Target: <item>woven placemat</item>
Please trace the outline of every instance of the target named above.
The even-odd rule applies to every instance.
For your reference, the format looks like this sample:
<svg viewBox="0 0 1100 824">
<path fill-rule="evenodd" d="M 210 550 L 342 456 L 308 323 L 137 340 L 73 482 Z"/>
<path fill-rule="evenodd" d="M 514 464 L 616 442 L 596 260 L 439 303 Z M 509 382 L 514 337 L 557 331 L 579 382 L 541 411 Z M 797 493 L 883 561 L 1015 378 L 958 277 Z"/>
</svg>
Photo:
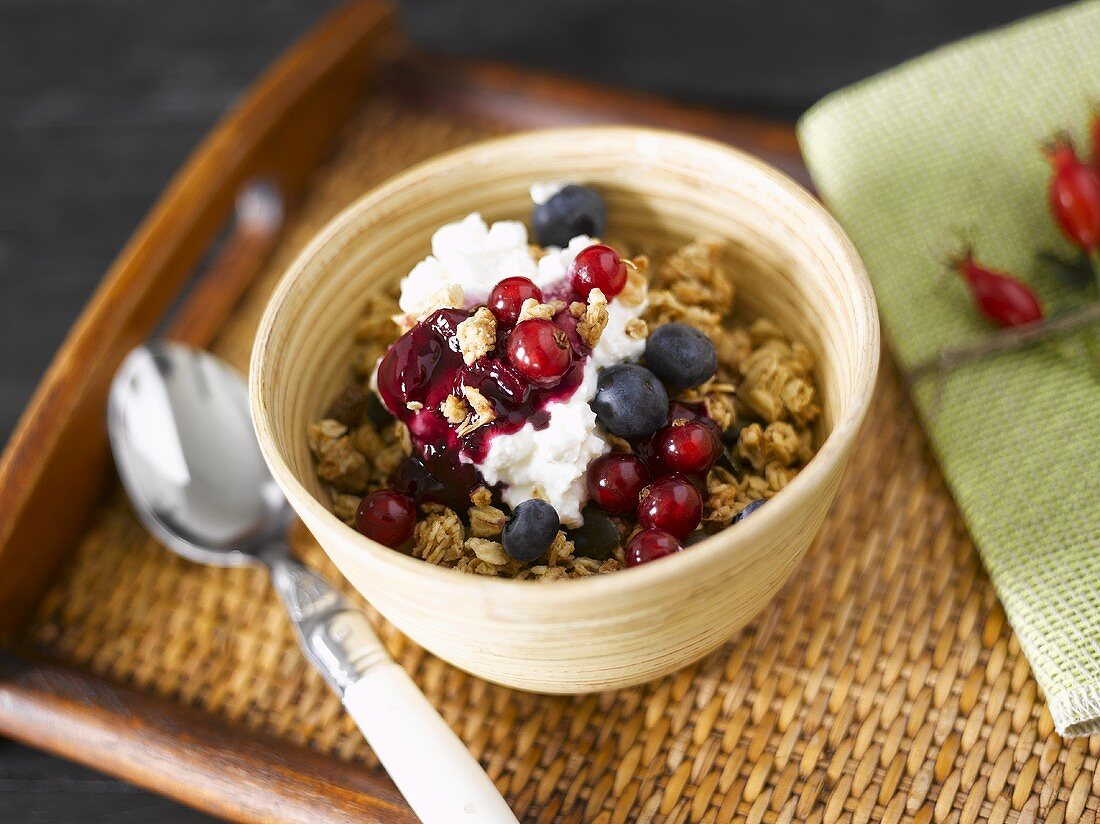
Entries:
<svg viewBox="0 0 1100 824">
<path fill-rule="evenodd" d="M 1057 736 L 1032 676 L 934 463 L 893 367 L 886 364 L 866 427 L 823 534 L 777 599 L 739 637 L 693 667 L 644 687 L 576 698 L 536 696 L 490 685 L 427 655 L 379 620 L 384 641 L 484 764 L 524 822 L 733 821 L 1095 821 L 1100 804 L 1100 737 L 1064 742 Z M 103 506 L 74 558 L 40 607 L 23 641 L 112 679 L 196 706 L 225 719 L 348 759 L 377 763 L 321 678 L 305 663 L 263 572 L 191 566 L 164 551 L 137 525 L 120 493 Z M 444 117 L 412 114 L 385 97 L 373 100 L 351 126 L 275 256 L 215 349 L 243 368 L 266 295 L 298 248 L 332 215 L 364 190 L 413 162 L 493 131 Z M 337 572 L 306 534 L 295 540 L 306 559 L 333 577 Z"/>
</svg>

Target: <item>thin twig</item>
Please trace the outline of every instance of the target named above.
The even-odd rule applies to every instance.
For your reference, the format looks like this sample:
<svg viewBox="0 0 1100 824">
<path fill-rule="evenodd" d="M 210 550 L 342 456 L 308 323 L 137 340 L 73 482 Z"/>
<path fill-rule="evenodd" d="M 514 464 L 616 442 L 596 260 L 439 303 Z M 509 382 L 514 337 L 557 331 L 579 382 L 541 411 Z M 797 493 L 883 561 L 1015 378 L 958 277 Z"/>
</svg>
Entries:
<svg viewBox="0 0 1100 824">
<path fill-rule="evenodd" d="M 938 372 L 947 372 L 961 366 L 995 354 L 1017 350 L 1056 336 L 1066 334 L 1100 320 L 1100 300 L 1060 315 L 1023 326 L 1002 330 L 987 338 L 955 348 L 945 349 L 933 357 L 918 364 L 906 372 L 906 381 L 911 387 L 927 375 Z"/>
</svg>

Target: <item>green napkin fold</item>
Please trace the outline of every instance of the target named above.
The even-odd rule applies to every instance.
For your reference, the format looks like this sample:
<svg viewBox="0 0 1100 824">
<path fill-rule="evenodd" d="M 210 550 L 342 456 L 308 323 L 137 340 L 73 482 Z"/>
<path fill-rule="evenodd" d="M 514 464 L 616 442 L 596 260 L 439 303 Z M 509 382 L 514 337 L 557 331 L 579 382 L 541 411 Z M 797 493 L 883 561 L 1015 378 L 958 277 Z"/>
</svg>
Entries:
<svg viewBox="0 0 1100 824">
<path fill-rule="evenodd" d="M 799 138 L 808 167 L 824 201 L 847 230 L 870 271 L 888 339 L 903 371 L 948 347 L 988 336 L 993 329 L 977 314 L 960 279 L 944 275 L 944 259 L 960 246 L 959 231 L 975 237 L 978 257 L 993 267 L 1016 273 L 1036 289 L 1050 314 L 1097 296 L 1092 288 L 1076 292 L 1037 265 L 1033 255 L 1042 248 L 1073 252 L 1054 226 L 1045 197 L 1050 168 L 1040 151 L 1041 141 L 1066 128 L 1085 149 L 1091 105 L 1100 100 L 1100 1 L 1061 9 L 949 46 L 824 98 L 799 123 Z M 917 381 L 914 398 L 940 463 L 1046 699 L 1059 733 L 1072 736 L 1100 731 L 1100 381 L 1083 343 L 1100 332 L 1098 325 L 1064 338 L 1061 346 L 1042 345 L 959 368 L 940 382 L 934 375 Z"/>
</svg>

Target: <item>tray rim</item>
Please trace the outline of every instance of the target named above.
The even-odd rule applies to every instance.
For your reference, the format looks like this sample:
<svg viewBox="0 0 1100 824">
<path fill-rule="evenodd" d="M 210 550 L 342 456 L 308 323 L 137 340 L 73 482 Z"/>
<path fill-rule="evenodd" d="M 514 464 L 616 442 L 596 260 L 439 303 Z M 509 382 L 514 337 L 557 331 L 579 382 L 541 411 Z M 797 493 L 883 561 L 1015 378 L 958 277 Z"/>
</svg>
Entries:
<svg viewBox="0 0 1100 824">
<path fill-rule="evenodd" d="M 281 125 L 280 108 L 317 93 L 332 76 L 377 62 L 387 66 L 387 83 L 416 108 L 468 114 L 495 124 L 518 128 L 587 123 L 629 123 L 673 128 L 726 141 L 765 158 L 807 186 L 792 125 L 674 102 L 643 94 L 484 61 L 428 55 L 411 48 L 397 31 L 396 14 L 387 0 L 353 0 L 318 23 L 258 78 L 237 104 L 219 120 L 178 171 L 110 267 L 52 361 L 0 457 L 0 604 L 9 600 L 3 576 L 23 545 L 11 524 L 24 517 L 28 498 L 44 483 L 34 461 L 57 444 L 61 430 L 95 394 L 73 369 L 109 339 L 120 354 L 154 327 L 230 210 L 235 184 L 270 158 L 236 157 L 242 146 L 254 154 Z M 95 768 L 213 814 L 243 821 L 343 821 L 353 813 L 358 820 L 386 822 L 416 821 L 385 774 L 248 729 L 176 701 L 142 693 L 75 666 L 0 648 L 0 734 Z M 82 519 L 70 539 L 60 535 L 56 556 L 41 571 L 45 586 L 86 524 Z M 180 216 L 181 202 L 199 193 L 207 209 Z M 197 331 L 185 324 L 187 339 L 201 345 L 217 329 L 210 325 Z M 0 621 L 0 637 L 10 638 L 19 623 Z M 338 90 L 360 101 L 364 82 Z M 134 301 L 159 288 L 164 293 L 139 306 Z M 15 610 L 23 617 L 37 602 L 37 597 Z M 212 174 L 235 161 L 233 176 Z M 89 495 L 88 513 L 102 497 Z M 184 304 L 184 315 L 205 309 Z M 218 309 L 227 314 L 236 304 L 230 301 Z"/>
</svg>

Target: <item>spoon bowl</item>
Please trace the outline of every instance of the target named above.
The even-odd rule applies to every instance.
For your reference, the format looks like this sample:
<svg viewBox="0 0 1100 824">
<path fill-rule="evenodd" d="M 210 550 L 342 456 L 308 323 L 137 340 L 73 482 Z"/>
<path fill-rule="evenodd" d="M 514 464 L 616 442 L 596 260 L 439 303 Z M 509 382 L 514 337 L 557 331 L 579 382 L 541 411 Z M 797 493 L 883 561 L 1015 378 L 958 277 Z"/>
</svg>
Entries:
<svg viewBox="0 0 1100 824">
<path fill-rule="evenodd" d="M 237 566 L 258 562 L 260 550 L 281 537 L 294 514 L 270 474 L 258 448 L 248 414 L 247 390 L 239 374 L 217 357 L 183 345 L 157 341 L 138 347 L 125 359 L 112 385 L 108 406 L 109 435 L 121 479 L 141 522 L 166 546 L 191 561 L 222 566 Z"/>
</svg>

